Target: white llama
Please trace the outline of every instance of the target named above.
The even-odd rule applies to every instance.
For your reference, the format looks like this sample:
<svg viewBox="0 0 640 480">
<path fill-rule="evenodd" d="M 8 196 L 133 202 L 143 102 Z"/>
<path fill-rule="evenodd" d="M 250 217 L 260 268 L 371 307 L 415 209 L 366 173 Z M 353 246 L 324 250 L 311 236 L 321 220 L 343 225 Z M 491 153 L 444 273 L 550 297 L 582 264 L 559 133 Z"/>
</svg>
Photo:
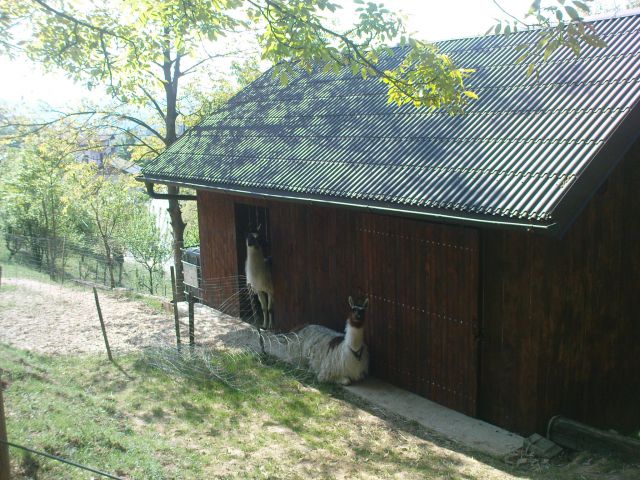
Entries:
<svg viewBox="0 0 640 480">
<path fill-rule="evenodd" d="M 273 285 L 270 265 L 264 255 L 258 232 L 251 232 L 246 236 L 247 256 L 245 264 L 246 282 L 251 297 L 252 307 L 254 307 L 253 294 L 257 295 L 260 302 L 263 314 L 263 321 L 262 328 L 273 328 L 273 322 L 272 310 L 273 304 Z"/>
<path fill-rule="evenodd" d="M 347 319 L 345 335 L 320 325 L 307 325 L 297 332 L 301 345 L 302 356 L 308 361 L 310 369 L 316 374 L 319 381 L 324 382 L 334 382 L 346 385 L 362 379 L 368 372 L 369 355 L 367 347 L 363 341 L 365 310 L 369 300 L 356 304 L 350 296 L 349 303 L 351 311 Z"/>
</svg>

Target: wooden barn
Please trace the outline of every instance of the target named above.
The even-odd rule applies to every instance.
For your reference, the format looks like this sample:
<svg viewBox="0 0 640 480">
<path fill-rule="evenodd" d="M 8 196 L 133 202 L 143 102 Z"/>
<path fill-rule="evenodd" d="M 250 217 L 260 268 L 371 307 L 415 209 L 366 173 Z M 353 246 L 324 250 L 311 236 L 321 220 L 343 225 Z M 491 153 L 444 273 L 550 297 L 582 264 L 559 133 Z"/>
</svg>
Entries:
<svg viewBox="0 0 640 480">
<path fill-rule="evenodd" d="M 518 64 L 515 46 L 536 40 L 536 32 L 445 41 L 438 46 L 461 66 L 476 70 L 467 84 L 481 97 L 458 116 L 387 104 L 385 85 L 342 73 L 300 72 L 284 87 L 267 72 L 200 125 L 186 132 L 174 145 L 143 167 L 142 182 L 196 188 L 200 228 L 202 274 L 208 287 L 205 298 L 213 307 L 237 293 L 238 285 L 220 280 L 243 274 L 245 232 L 259 223 L 264 225 L 274 271 L 276 328 L 282 332 L 302 323 L 317 323 L 342 330 L 347 312 L 347 296 L 362 293 L 370 298 L 365 339 L 370 347 L 372 375 L 459 411 L 519 433 L 544 432 L 550 417 L 559 414 L 599 427 L 627 432 L 640 429 L 640 89 L 640 15 L 594 21 L 593 26 L 609 45 L 605 50 L 586 46 L 578 59 L 570 51 L 559 51 L 540 68 L 539 80 L 526 75 L 527 65 Z M 383 60 L 383 68 L 402 59 L 402 50 Z"/>
</svg>

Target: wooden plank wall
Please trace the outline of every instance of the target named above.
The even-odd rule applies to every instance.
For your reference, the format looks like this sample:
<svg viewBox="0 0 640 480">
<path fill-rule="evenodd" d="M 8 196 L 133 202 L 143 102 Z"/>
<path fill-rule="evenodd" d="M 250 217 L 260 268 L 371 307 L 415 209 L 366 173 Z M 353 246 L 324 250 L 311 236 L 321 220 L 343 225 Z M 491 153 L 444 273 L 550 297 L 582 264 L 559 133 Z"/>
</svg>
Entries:
<svg viewBox="0 0 640 480">
<path fill-rule="evenodd" d="M 525 434 L 535 432 L 544 433 L 549 419 L 554 415 L 561 414 L 598 427 L 626 432 L 640 429 L 640 242 L 640 195 L 640 148 L 636 147 L 629 155 L 583 212 L 562 240 L 517 232 L 483 231 L 485 250 L 483 261 L 484 289 L 483 339 L 481 350 L 480 417 L 505 428 Z"/>
<path fill-rule="evenodd" d="M 205 291 L 203 297 L 208 304 L 232 314 L 239 312 L 239 306 L 236 300 L 238 268 L 237 264 L 235 223 L 234 216 L 234 204 L 229 199 L 203 191 L 198 191 L 197 196 L 200 237 L 201 268 Z"/>
<path fill-rule="evenodd" d="M 472 416 L 476 414 L 478 364 L 476 339 L 478 316 L 478 239 L 476 230 L 369 214 L 361 217 L 359 228 L 364 259 L 363 283 L 371 301 L 371 316 L 367 338 L 372 352 L 371 364 L 373 372 L 381 378 L 444 405 Z"/>
<path fill-rule="evenodd" d="M 237 271 L 234 238 L 235 227 L 230 217 L 235 202 L 269 207 L 275 296 L 274 315 L 278 328 L 285 332 L 300 324 L 317 323 L 338 330 L 343 330 L 348 312 L 347 297 L 367 294 L 371 301 L 367 313 L 367 342 L 370 348 L 372 373 L 382 379 L 470 415 L 476 414 L 477 386 L 478 262 L 478 235 L 476 230 L 338 209 L 280 202 L 271 202 L 199 192 L 201 223 L 208 228 L 201 236 L 203 255 L 216 256 L 215 260 L 203 257 L 203 273 L 210 279 Z"/>
</svg>

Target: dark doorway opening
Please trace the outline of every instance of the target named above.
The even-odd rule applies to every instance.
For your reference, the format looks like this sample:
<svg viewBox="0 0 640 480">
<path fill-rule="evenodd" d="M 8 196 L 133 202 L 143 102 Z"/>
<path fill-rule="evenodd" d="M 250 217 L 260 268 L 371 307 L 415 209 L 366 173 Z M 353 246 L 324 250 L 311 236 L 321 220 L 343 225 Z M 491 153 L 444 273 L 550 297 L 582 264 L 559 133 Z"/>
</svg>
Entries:
<svg viewBox="0 0 640 480">
<path fill-rule="evenodd" d="M 269 213 L 267 208 L 253 205 L 235 203 L 235 216 L 236 236 L 238 259 L 237 257 L 239 275 L 238 280 L 239 304 L 239 314 L 240 318 L 246 321 L 253 321 L 253 311 L 250 298 L 246 288 L 245 269 L 246 253 L 246 238 L 248 233 L 255 232 L 260 226 L 259 231 L 264 246 L 264 253 L 266 258 L 270 258 L 270 232 Z M 256 301 L 257 315 L 260 320 L 262 313 L 260 307 L 260 303 Z"/>
</svg>

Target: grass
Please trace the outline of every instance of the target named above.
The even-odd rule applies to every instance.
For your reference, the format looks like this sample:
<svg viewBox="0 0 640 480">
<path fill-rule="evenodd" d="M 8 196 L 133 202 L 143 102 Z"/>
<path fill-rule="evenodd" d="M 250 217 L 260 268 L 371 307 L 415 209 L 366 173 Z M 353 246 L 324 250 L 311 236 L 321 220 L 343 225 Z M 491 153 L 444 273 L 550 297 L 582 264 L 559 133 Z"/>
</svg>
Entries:
<svg viewBox="0 0 640 480">
<path fill-rule="evenodd" d="M 13 260 L 10 262 L 5 258 L 0 259 L 2 267 L 2 274 L 3 278 L 21 278 L 37 280 L 48 283 L 52 281 L 47 273 L 36 270 L 38 269 L 33 268 L 27 264 Z"/>
<path fill-rule="evenodd" d="M 9 252 L 6 247 L 4 239 L 0 237 L 0 263 L 3 267 L 3 277 L 26 278 L 49 282 L 53 282 L 46 271 L 40 271 L 32 255 L 23 248 L 16 256 L 9 261 Z M 77 253 L 69 253 L 65 262 L 65 284 L 73 284 L 71 278 L 104 285 L 108 284 L 108 274 L 103 263 L 99 265 L 97 274 L 94 260 L 89 258 L 85 260 L 84 267 L 85 278 L 80 279 L 78 269 L 80 258 Z M 147 280 L 147 274 L 143 267 L 134 262 L 124 261 L 122 276 L 122 286 L 134 292 L 142 294 L 149 294 L 148 289 L 139 282 L 139 278 Z M 154 295 L 170 298 L 172 289 L 170 277 L 167 271 L 163 276 L 156 271 L 154 291 Z M 114 272 L 117 281 L 118 269 L 116 268 Z M 86 272 L 88 268 L 93 268 L 90 274 Z M 59 264 L 62 259 L 57 259 Z"/>
<path fill-rule="evenodd" d="M 128 478 L 153 479 L 250 478 L 397 478 L 504 479 L 638 479 L 638 468 L 588 454 L 566 455 L 552 464 L 519 454 L 502 460 L 484 456 L 441 438 L 417 424 L 385 413 L 337 388 L 314 383 L 309 376 L 268 358 L 245 354 L 215 358 L 178 358 L 141 352 L 117 358 L 118 366 L 105 361 L 101 356 L 42 356 L 0 344 L 0 365 L 11 384 L 5 395 L 9 440 Z M 17 479 L 89 479 L 86 472 L 34 455 L 10 449 Z M 48 280 L 48 276 L 21 265 L 10 264 L 12 276 Z M 161 309 L 160 301 L 128 292 L 119 293 Z M 2 285 L 1 294 L 14 285 Z"/>
<path fill-rule="evenodd" d="M 161 299 L 157 297 L 153 297 L 147 294 L 144 294 L 129 290 L 123 290 L 118 292 L 118 295 L 126 298 L 130 300 L 134 300 L 142 302 L 153 310 L 160 312 L 165 312 L 165 308 L 164 304 Z"/>
<path fill-rule="evenodd" d="M 315 385 L 286 366 L 251 355 L 223 356 L 220 363 L 233 378 L 233 383 L 169 374 L 166 369 L 155 368 L 148 355 L 138 354 L 118 358 L 119 368 L 97 356 L 43 356 L 0 345 L 0 363 L 11 386 L 5 391 L 8 434 L 11 441 L 37 449 L 128 478 L 152 479 L 249 478 L 392 478 L 446 478 L 461 479 L 484 478 L 635 478 L 627 467 L 608 460 L 566 459 L 559 466 L 532 460 L 517 465 L 474 454 L 433 435 L 418 425 L 389 416 L 372 416 L 373 407 L 357 403 L 341 390 L 330 386 Z M 54 461 L 10 449 L 17 478 L 75 479 L 88 478 L 86 473 Z"/>
<path fill-rule="evenodd" d="M 9 436 L 14 442 L 34 446 L 47 452 L 133 478 L 201 478 L 238 455 L 251 454 L 255 449 L 268 448 L 274 441 L 274 433 L 253 427 L 259 424 L 284 425 L 302 434 L 306 441 L 317 443 L 319 433 L 314 421 L 305 426 L 310 416 L 325 418 L 333 414 L 337 404 L 318 407 L 322 393 L 318 391 L 297 395 L 301 386 L 295 378 L 284 374 L 281 370 L 263 365 L 257 358 L 247 355 L 233 358 L 233 365 L 229 365 L 242 379 L 243 388 L 239 390 L 220 383 L 191 381 L 175 382 L 161 371 L 150 367 L 142 355 L 120 358 L 121 370 L 96 357 L 43 357 L 1 345 L 0 354 L 3 367 L 10 374 L 11 386 L 6 395 Z M 86 478 L 84 473 L 54 462 L 19 453 L 15 456 L 24 475 L 38 473 L 38 478 Z M 278 470 L 278 463 L 274 461 L 252 466 L 245 474 Z M 253 431 L 251 440 L 235 433 Z"/>
</svg>

